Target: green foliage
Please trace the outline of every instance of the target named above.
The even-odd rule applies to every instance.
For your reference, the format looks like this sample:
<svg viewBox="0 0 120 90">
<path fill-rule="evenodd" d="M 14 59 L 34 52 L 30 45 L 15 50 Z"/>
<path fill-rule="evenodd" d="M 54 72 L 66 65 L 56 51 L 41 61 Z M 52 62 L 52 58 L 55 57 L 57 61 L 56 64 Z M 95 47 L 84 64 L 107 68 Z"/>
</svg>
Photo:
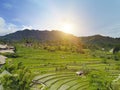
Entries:
<svg viewBox="0 0 120 90">
<path fill-rule="evenodd" d="M 2 69 L 1 67 L 0 70 L 1 72 L 5 70 L 6 70 L 11 73 L 15 72 L 16 68 L 16 67 L 10 60 L 5 62 L 7 63 L 3 66 L 2 65 Z"/>
<path fill-rule="evenodd" d="M 120 59 L 120 53 L 116 53 L 115 55 L 114 53 L 114 60 L 119 61 Z"/>
<path fill-rule="evenodd" d="M 103 58 L 102 63 L 107 64 L 107 59 L 105 58 Z"/>
<path fill-rule="evenodd" d="M 110 90 L 108 89 L 112 87 L 111 86 L 112 78 L 107 76 L 109 75 L 105 72 L 101 71 L 92 71 L 89 75 L 89 80 L 91 87 L 95 89 L 96 90 Z"/>
<path fill-rule="evenodd" d="M 92 50 L 95 49 L 99 49 L 100 51 L 102 47 L 103 48 L 104 46 L 105 50 L 108 50 L 116 46 L 120 46 L 120 39 L 118 38 L 113 38 L 99 35 L 93 35 L 95 36 L 84 37 L 80 37 L 82 44 L 83 42 L 86 46 L 87 47 Z"/>
<path fill-rule="evenodd" d="M 1 54 L 9 58 L 16 58 L 20 56 L 16 53 L 3 53 Z"/>
<path fill-rule="evenodd" d="M 30 90 L 30 85 L 32 81 L 33 76 L 30 70 L 24 66 L 23 66 L 21 62 L 16 65 L 16 66 L 12 64 L 11 66 L 11 63 L 8 63 L 0 69 L 5 70 L 6 70 L 12 74 L 10 75 L 4 75 L 3 78 L 2 76 L 0 80 L 2 85 L 4 88 L 4 90 Z"/>
<path fill-rule="evenodd" d="M 113 50 L 113 54 L 118 53 L 120 50 L 120 46 L 116 46 Z"/>
<path fill-rule="evenodd" d="M 67 70 L 67 67 L 65 66 L 58 66 L 60 67 L 56 67 L 55 71 L 60 71 Z"/>
<path fill-rule="evenodd" d="M 83 74 L 88 75 L 90 71 L 88 67 L 84 64 L 83 63 L 81 70 L 85 73 Z"/>
<path fill-rule="evenodd" d="M 120 70 L 120 64 L 119 61 L 116 65 L 116 70 Z"/>
<path fill-rule="evenodd" d="M 76 42 L 74 43 L 68 40 L 63 40 L 57 41 L 58 40 L 54 41 L 50 41 L 42 43 L 39 43 L 38 46 L 39 48 L 39 46 L 46 50 L 51 51 L 49 52 L 62 51 L 67 51 L 80 53 L 84 54 L 86 52 L 83 51 L 83 47 L 81 43 L 80 42 Z M 33 44 L 33 46 L 34 46 L 34 45 Z"/>
<path fill-rule="evenodd" d="M 107 88 L 111 88 L 111 82 L 113 78 L 111 76 L 116 77 L 117 74 L 118 76 L 119 70 L 119 65 L 117 65 L 115 64 L 119 62 L 113 59 L 114 55 L 113 55 L 106 51 L 107 52 L 105 52 L 101 50 L 96 50 L 92 51 L 88 49 L 84 49 L 85 53 L 86 54 L 83 54 L 76 52 L 77 47 L 80 47 L 76 45 L 74 45 L 74 46 L 66 44 L 65 45 L 65 41 L 64 44 L 57 44 L 59 45 L 51 43 L 47 44 L 46 43 L 42 44 L 38 43 L 32 44 L 32 47 L 28 47 L 21 44 L 16 45 L 17 49 L 17 51 L 16 52 L 19 57 L 13 58 L 8 58 L 8 60 L 11 60 L 14 62 L 9 62 L 8 66 L 6 63 L 5 66 L 6 70 L 13 74 L 19 79 L 24 81 L 28 80 L 22 76 L 25 74 L 21 74 L 27 72 L 26 68 L 21 64 L 24 63 L 25 67 L 26 66 L 36 75 L 55 73 L 68 72 L 74 74 L 70 79 L 75 77 L 76 76 L 78 78 L 82 78 L 85 80 L 87 80 L 86 83 L 82 82 L 82 80 L 79 84 L 79 85 L 84 84 L 86 84 L 85 86 L 89 85 L 91 87 L 88 88 L 84 90 L 88 90 L 110 90 Z M 81 76 L 81 77 L 75 74 L 78 71 L 82 70 L 85 74 L 85 76 Z M 48 76 L 49 77 L 45 77 L 45 84 L 48 85 L 47 82 L 50 83 L 51 80 L 54 81 L 53 79 Z M 72 82 L 74 83 L 71 82 L 71 87 L 74 86 L 75 88 L 74 84 L 78 82 L 76 81 Z M 27 82 L 22 82 L 22 84 L 20 83 L 18 84 L 22 87 L 24 87 L 24 84 Z M 50 49 L 55 50 L 55 51 L 51 53 Z M 30 75 L 26 73 L 25 77 Z M 106 58 L 110 55 L 110 59 Z M 19 78 L 18 77 L 18 73 L 20 73 L 20 74 Z M 63 81 L 61 80 L 61 84 L 63 84 Z M 18 62 L 23 62 L 22 63 L 21 63 L 18 64 Z M 70 89 L 73 90 L 78 90 L 76 89 Z M 61 79 L 60 76 L 58 79 Z M 41 82 L 43 79 L 39 81 Z M 40 85 L 35 84 L 38 86 Z M 16 82 L 16 81 L 17 80 L 13 81 Z M 81 89 L 82 85 L 81 87 L 79 86 Z M 91 56 L 94 55 L 96 56 Z M 48 80 L 46 79 L 49 78 Z M 73 49 L 73 53 L 72 51 Z M 14 66 L 15 64 L 15 68 Z"/>
<path fill-rule="evenodd" d="M 112 90 L 120 90 L 120 80 L 116 81 L 111 83 L 113 84 L 111 84 Z"/>
</svg>

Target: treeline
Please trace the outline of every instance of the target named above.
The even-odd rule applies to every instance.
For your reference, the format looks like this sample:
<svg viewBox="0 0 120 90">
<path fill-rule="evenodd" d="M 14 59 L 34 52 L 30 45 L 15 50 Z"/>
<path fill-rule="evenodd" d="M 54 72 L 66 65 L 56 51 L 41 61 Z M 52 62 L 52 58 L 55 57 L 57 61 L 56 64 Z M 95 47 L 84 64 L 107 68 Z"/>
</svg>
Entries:
<svg viewBox="0 0 120 90">
<path fill-rule="evenodd" d="M 85 46 L 79 41 L 76 41 L 72 42 L 68 40 L 62 40 L 56 41 L 58 40 L 54 41 L 46 41 L 40 42 L 32 40 L 29 40 L 27 39 L 21 42 L 24 46 L 28 47 L 39 48 L 50 51 L 50 52 L 61 51 L 67 51 L 80 53 L 84 53 L 83 47 Z"/>
<path fill-rule="evenodd" d="M 120 44 L 119 43 L 115 43 L 111 41 L 111 43 L 110 43 L 103 41 L 100 40 L 99 42 L 99 40 L 97 41 L 93 39 L 95 41 L 93 42 L 92 40 L 88 42 L 87 40 L 86 42 L 86 38 L 84 42 L 83 40 L 84 40 L 83 38 L 82 40 L 77 38 L 67 39 L 66 38 L 59 40 L 36 40 L 32 38 L 23 38 L 22 40 L 18 41 L 13 41 L 15 42 L 8 40 L 2 40 L 1 38 L 0 43 L 2 44 L 6 44 L 6 42 L 9 46 L 9 44 L 12 45 L 17 44 L 15 43 L 24 44 L 24 46 L 37 48 L 41 48 L 49 51 L 54 52 L 58 50 L 63 51 L 68 51 L 72 52 L 85 53 L 83 49 L 89 49 L 93 51 L 94 50 L 99 50 L 110 51 L 112 49 L 116 48 L 120 48 Z M 116 53 L 116 50 L 115 51 Z"/>
</svg>

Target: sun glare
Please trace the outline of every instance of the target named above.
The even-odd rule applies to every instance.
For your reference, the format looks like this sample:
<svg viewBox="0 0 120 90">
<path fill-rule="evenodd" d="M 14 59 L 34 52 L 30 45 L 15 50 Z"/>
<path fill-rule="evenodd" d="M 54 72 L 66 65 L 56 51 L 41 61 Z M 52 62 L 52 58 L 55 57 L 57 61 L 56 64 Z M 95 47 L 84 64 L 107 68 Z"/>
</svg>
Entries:
<svg viewBox="0 0 120 90">
<path fill-rule="evenodd" d="M 61 28 L 62 30 L 63 31 L 67 33 L 72 33 L 73 29 L 73 25 L 69 23 L 64 23 Z"/>
</svg>

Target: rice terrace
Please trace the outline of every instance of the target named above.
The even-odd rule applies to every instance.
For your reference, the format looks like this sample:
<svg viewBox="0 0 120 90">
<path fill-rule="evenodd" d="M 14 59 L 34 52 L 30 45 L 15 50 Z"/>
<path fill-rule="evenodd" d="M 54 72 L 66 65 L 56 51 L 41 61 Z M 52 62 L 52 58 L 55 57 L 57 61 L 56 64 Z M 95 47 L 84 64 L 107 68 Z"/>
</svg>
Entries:
<svg viewBox="0 0 120 90">
<path fill-rule="evenodd" d="M 56 37 L 57 34 L 57 41 L 56 38 L 46 38 L 52 40 L 47 40 L 39 42 L 38 38 L 36 39 L 24 39 L 19 38 L 21 40 L 17 40 L 21 33 L 22 36 L 23 34 L 27 32 L 28 34 L 38 32 L 42 33 L 42 32 L 34 30 L 31 31 L 27 30 L 22 30 L 24 31 L 17 32 L 10 35 L 4 36 L 0 38 L 2 38 L 1 45 L 1 50 L 5 50 L 9 51 L 9 49 L 14 50 L 14 52 L 13 53 L 9 52 L 1 52 L 1 55 L 7 57 L 6 62 L 6 64 L 3 63 L 2 67 L 1 65 L 1 73 L 2 81 L 1 88 L 5 87 L 11 90 L 6 83 L 5 79 L 9 77 L 8 81 L 10 78 L 17 78 L 10 83 L 10 85 L 14 85 L 14 82 L 18 83 L 18 85 L 20 85 L 18 90 L 22 90 L 26 82 L 30 85 L 29 86 L 25 86 L 25 90 L 29 88 L 32 90 L 96 90 L 98 89 L 103 90 L 107 90 L 111 89 L 116 90 L 116 88 L 120 88 L 119 87 L 120 62 L 119 64 L 120 57 L 119 49 L 118 47 L 111 49 L 114 46 L 108 47 L 107 48 L 105 44 L 105 48 L 103 48 L 98 44 L 99 45 L 94 44 L 94 48 L 93 45 L 83 44 L 82 39 L 86 40 L 83 38 L 80 39 L 72 35 L 66 34 L 62 32 L 58 31 L 42 31 L 47 33 L 52 34 L 52 37 Z M 95 39 L 99 37 L 100 39 L 103 38 L 107 38 L 99 35 L 97 36 L 92 36 L 90 37 Z M 8 45 L 5 47 L 3 47 L 5 42 L 5 40 Z M 19 84 L 18 80 L 22 80 L 21 84 Z M 63 39 L 61 36 L 67 37 Z M 44 34 L 44 38 L 46 37 Z M 14 37 L 14 39 L 10 38 Z M 112 38 L 108 38 L 111 39 L 112 41 Z M 47 37 L 49 36 L 48 34 Z M 31 81 L 28 80 L 30 79 Z M 17 87 L 12 87 L 15 88 Z"/>
<path fill-rule="evenodd" d="M 120 14 L 119 10 L 120 6 L 120 1 L 118 0 L 110 1 L 112 0 L 49 0 L 1 0 L 0 3 L 0 90 L 120 90 Z"/>
</svg>

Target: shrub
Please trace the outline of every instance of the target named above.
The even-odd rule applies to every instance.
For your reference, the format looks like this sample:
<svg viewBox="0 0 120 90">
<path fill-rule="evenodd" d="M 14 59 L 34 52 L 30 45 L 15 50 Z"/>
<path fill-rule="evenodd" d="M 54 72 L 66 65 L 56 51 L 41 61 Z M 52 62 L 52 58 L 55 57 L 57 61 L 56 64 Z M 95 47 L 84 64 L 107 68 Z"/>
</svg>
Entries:
<svg viewBox="0 0 120 90">
<path fill-rule="evenodd" d="M 13 65 L 12 63 L 12 65 L 8 63 L 6 65 L 1 68 L 1 71 L 5 70 L 11 73 L 9 74 L 11 75 L 5 75 L 7 74 L 4 75 L 0 78 L 1 82 L 2 87 L 3 85 L 4 90 L 30 90 L 30 85 L 32 82 L 33 75 L 32 74 L 30 70 L 22 65 L 22 63 L 18 63 L 17 65 Z"/>
<path fill-rule="evenodd" d="M 91 86 L 92 87 L 96 89 L 94 90 L 110 90 L 108 89 L 112 87 L 111 86 L 112 78 L 107 76 L 109 75 L 105 72 L 101 71 L 92 71 L 89 75 L 89 82 Z"/>
<path fill-rule="evenodd" d="M 3 53 L 5 54 L 1 54 L 9 58 L 16 58 L 20 56 L 16 53 Z"/>
<path fill-rule="evenodd" d="M 114 59 L 115 61 L 119 61 L 120 59 L 120 57 L 118 55 L 114 55 Z"/>
<path fill-rule="evenodd" d="M 103 58 L 105 59 L 102 59 L 102 63 L 107 64 L 107 59 Z"/>
</svg>

